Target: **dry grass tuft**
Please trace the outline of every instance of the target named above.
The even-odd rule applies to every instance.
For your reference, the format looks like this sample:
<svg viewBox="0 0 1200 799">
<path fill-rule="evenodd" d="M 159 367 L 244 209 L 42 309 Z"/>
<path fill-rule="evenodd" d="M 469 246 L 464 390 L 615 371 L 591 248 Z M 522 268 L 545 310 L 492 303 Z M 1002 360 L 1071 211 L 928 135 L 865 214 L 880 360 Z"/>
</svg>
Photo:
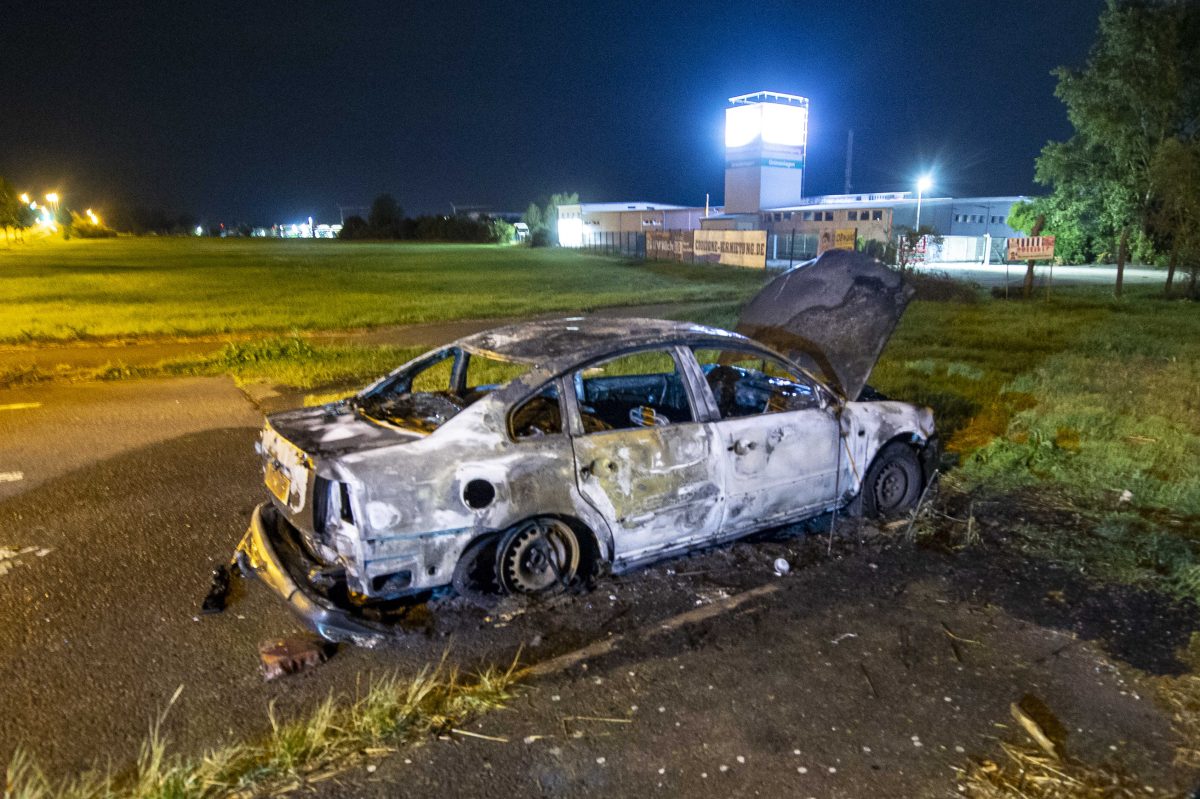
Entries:
<svg viewBox="0 0 1200 799">
<path fill-rule="evenodd" d="M 1173 729 L 1178 739 L 1176 746 L 1176 763 L 1181 766 L 1191 768 L 1200 768 L 1200 675 L 1195 672 L 1174 678 L 1165 678 L 1160 682 L 1158 691 L 1161 702 L 1171 712 Z"/>
<path fill-rule="evenodd" d="M 152 725 L 135 765 L 128 772 L 119 774 L 92 772 L 76 779 L 55 784 L 19 749 L 7 766 L 4 799 L 210 799 L 233 796 L 277 795 L 330 778 L 365 760 L 382 756 L 405 744 L 414 744 L 432 734 L 445 734 L 478 713 L 501 706 L 510 699 L 518 676 L 516 661 L 506 670 L 489 669 L 464 682 L 454 670 L 446 670 L 444 661 L 437 668 L 425 670 L 410 680 L 393 675 L 376 680 L 352 701 L 331 695 L 311 715 L 283 722 L 270 711 L 271 733 L 260 740 L 233 743 L 193 759 L 171 752 L 160 730 L 169 706 Z"/>
<path fill-rule="evenodd" d="M 1091 765 L 1077 760 L 1055 758 L 1034 747 L 1001 743 L 1007 760 L 1002 764 L 987 760 L 974 764 L 962 772 L 960 783 L 962 794 L 973 799 L 1123 799 L 1150 795 L 1142 782 L 1125 773 L 1108 767 Z"/>
</svg>

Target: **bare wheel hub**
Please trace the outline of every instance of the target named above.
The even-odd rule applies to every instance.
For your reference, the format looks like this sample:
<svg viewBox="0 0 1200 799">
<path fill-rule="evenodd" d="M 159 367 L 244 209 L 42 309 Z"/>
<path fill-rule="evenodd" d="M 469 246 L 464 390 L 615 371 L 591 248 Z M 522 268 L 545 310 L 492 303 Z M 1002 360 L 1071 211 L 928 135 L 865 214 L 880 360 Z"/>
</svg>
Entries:
<svg viewBox="0 0 1200 799">
<path fill-rule="evenodd" d="M 540 593 L 565 586 L 574 578 L 579 568 L 580 548 L 574 531 L 565 523 L 552 519 L 541 519 L 525 523 L 506 536 L 500 555 L 500 573 L 505 588 L 514 593 Z"/>
<path fill-rule="evenodd" d="M 900 464 L 893 462 L 886 465 L 878 477 L 875 488 L 876 507 L 883 511 L 888 511 L 898 506 L 907 494 L 909 486 L 908 474 Z"/>
</svg>

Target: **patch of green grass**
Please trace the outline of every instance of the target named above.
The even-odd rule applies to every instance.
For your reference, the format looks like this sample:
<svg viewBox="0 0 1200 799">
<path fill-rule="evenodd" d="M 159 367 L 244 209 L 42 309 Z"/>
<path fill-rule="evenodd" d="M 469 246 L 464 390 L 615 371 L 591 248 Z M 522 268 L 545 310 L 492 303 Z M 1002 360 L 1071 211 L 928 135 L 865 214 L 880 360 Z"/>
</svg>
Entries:
<svg viewBox="0 0 1200 799">
<path fill-rule="evenodd" d="M 0 319 L 0 342 L 23 342 L 104 339 L 145 336 L 191 336 L 253 331 L 272 332 L 355 329 L 384 325 L 477 318 L 514 317 L 555 311 L 574 312 L 606 306 L 681 302 L 740 301 L 753 294 L 764 279 L 760 271 L 664 262 L 634 263 L 558 249 L 468 245 L 312 241 L 122 238 L 29 245 L 0 251 L 0 295 L 6 299 Z"/>
<path fill-rule="evenodd" d="M 5 799 L 204 799 L 234 795 L 268 795 L 325 780 L 363 761 L 392 752 L 397 746 L 417 744 L 432 734 L 448 733 L 479 713 L 502 706 L 511 697 L 517 676 L 515 665 L 507 670 L 488 670 L 467 683 L 440 667 L 408 679 L 392 676 L 374 681 L 363 695 L 353 699 L 331 696 L 309 715 L 285 722 L 271 714 L 271 733 L 259 740 L 232 742 L 196 758 L 173 753 L 160 732 L 162 717 L 154 724 L 133 768 L 125 772 L 95 770 L 77 779 L 56 782 L 40 771 L 27 755 L 18 749 L 7 766 Z"/>
<path fill-rule="evenodd" d="M 211 356 L 177 358 L 150 365 L 133 367 L 120 362 L 110 363 L 95 369 L 80 369 L 58 376 L 76 380 L 116 380 L 153 377 L 230 375 L 240 384 L 263 382 L 294 389 L 327 391 L 332 394 L 345 395 L 340 387 L 362 387 L 426 351 L 424 347 L 344 345 L 315 345 L 300 337 L 285 337 L 246 343 L 230 343 Z M 38 372 L 28 382 L 51 377 Z"/>
<path fill-rule="evenodd" d="M 1200 461 L 1200 315 L 1192 302 L 1164 302 L 1145 289 L 1117 303 L 1101 289 L 1062 289 L 1050 302 L 1013 302 L 985 299 L 973 304 L 914 302 L 876 369 L 871 382 L 891 397 L 932 405 L 947 450 L 958 459 L 954 481 L 975 496 L 1009 496 L 1018 505 L 1035 495 L 1063 508 L 1064 524 L 1033 522 L 1012 527 L 1018 546 L 1030 554 L 1072 564 L 1098 579 L 1140 585 L 1200 601 L 1200 471 L 1193 465 Z"/>
</svg>

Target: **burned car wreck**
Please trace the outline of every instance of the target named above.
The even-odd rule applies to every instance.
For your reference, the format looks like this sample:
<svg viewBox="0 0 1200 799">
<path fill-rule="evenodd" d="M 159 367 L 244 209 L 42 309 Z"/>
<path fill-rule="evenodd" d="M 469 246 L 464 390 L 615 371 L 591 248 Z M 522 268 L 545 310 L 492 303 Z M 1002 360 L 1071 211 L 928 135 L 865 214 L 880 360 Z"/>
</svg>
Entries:
<svg viewBox="0 0 1200 799">
<path fill-rule="evenodd" d="M 617 571 L 838 509 L 867 514 L 900 513 L 916 503 L 936 462 L 937 446 L 932 412 L 899 401 L 857 401 L 873 366 L 912 295 L 897 273 L 859 254 L 834 250 L 777 277 L 745 308 L 736 333 L 695 324 L 647 319 L 564 319 L 511 325 L 461 339 L 411 361 L 346 401 L 270 415 L 259 443 L 270 500 L 257 507 L 237 555 L 242 571 L 259 576 L 320 634 L 331 640 L 364 640 L 387 631 L 378 608 L 430 590 L 489 582 L 500 592 L 535 594 L 559 590 L 603 567 Z"/>
</svg>

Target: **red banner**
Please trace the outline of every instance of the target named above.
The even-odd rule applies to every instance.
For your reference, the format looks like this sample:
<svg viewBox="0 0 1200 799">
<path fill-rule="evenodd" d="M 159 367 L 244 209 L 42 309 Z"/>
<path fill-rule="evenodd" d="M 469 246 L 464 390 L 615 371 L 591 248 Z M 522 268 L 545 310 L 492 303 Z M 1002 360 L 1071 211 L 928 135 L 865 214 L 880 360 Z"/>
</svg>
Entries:
<svg viewBox="0 0 1200 799">
<path fill-rule="evenodd" d="M 1055 236 L 1039 236 L 1037 237 L 1015 238 L 1009 238 L 1007 242 L 1007 261 L 1048 260 L 1053 259 L 1055 250 Z"/>
</svg>

